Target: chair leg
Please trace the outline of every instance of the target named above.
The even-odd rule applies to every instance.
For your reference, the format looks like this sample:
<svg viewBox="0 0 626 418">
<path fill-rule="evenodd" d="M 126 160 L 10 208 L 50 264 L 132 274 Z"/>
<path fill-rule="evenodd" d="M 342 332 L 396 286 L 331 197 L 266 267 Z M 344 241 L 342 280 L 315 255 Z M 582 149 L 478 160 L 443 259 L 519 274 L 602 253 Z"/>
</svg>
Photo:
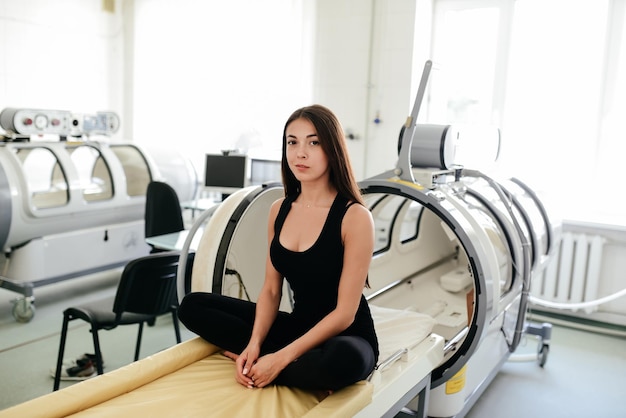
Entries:
<svg viewBox="0 0 626 418">
<path fill-rule="evenodd" d="M 92 325 L 90 332 L 92 333 L 92 337 L 94 345 L 94 350 L 96 358 L 96 367 L 98 375 L 103 374 L 103 366 L 102 355 L 99 342 L 98 329 Z"/>
<path fill-rule="evenodd" d="M 60 339 L 60 343 L 56 368 L 54 379 L 53 391 L 59 390 L 64 353 L 67 334 L 68 326 L 70 319 L 68 314 L 64 312 L 64 317 Z"/>
<path fill-rule="evenodd" d="M 172 310 L 172 319 L 174 327 L 176 338 L 177 343 L 181 343 L 181 337 L 179 323 L 177 315 L 177 308 L 174 307 Z"/>
<path fill-rule="evenodd" d="M 143 329 L 144 324 L 142 321 L 139 325 L 137 341 L 136 346 L 135 355 L 134 359 L 136 362 L 139 358 L 141 342 Z"/>
</svg>

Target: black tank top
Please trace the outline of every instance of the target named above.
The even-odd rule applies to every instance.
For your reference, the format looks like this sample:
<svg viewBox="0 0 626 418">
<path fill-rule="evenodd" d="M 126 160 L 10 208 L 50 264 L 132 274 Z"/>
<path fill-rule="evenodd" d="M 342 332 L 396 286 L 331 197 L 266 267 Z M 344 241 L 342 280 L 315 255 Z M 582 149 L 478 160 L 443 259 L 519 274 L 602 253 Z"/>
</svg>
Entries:
<svg viewBox="0 0 626 418">
<path fill-rule="evenodd" d="M 307 250 L 300 252 L 292 251 L 282 246 L 279 239 L 281 231 L 292 204 L 297 196 L 285 198 L 279 210 L 274 227 L 274 237 L 270 246 L 270 257 L 274 266 L 287 280 L 293 292 L 294 306 L 292 317 L 302 333 L 306 332 L 336 307 L 337 302 L 339 281 L 342 272 L 344 249 L 341 234 L 341 226 L 343 218 L 349 206 L 347 198 L 337 195 L 329 211 L 326 221 L 316 242 Z M 377 362 L 379 353 L 378 343 L 370 310 L 365 298 L 362 294 L 354 322 L 339 335 L 353 335 L 362 337 L 372 346 Z"/>
</svg>

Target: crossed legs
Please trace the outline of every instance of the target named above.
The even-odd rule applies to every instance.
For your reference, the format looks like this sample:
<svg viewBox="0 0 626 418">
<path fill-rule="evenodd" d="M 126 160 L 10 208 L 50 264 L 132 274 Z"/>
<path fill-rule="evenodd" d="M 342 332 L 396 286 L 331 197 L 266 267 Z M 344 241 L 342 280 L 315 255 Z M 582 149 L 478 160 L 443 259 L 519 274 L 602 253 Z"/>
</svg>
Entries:
<svg viewBox="0 0 626 418">
<path fill-rule="evenodd" d="M 309 351 L 287 366 L 273 382 L 277 384 L 312 390 L 334 391 L 366 378 L 375 366 L 375 358 L 371 346 L 361 337 L 340 335 L 330 339 L 320 346 Z M 180 320 L 189 329 L 203 338 L 225 350 L 224 354 L 235 360 L 247 345 L 252 331 L 256 305 L 251 302 L 211 293 L 191 293 L 184 298 L 178 312 Z M 275 352 L 298 337 L 294 334 L 290 314 L 280 311 L 262 347 L 262 354 Z"/>
</svg>

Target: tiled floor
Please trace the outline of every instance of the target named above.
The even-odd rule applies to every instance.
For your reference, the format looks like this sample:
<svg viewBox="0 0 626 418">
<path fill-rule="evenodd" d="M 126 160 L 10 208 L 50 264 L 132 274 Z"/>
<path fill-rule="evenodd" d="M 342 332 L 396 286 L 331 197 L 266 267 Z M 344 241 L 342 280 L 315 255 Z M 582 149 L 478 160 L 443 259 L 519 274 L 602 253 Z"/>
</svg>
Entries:
<svg viewBox="0 0 626 418">
<path fill-rule="evenodd" d="M 468 414 L 470 418 L 495 417 L 510 418 L 525 417 L 625 417 L 626 338 L 602 335 L 556 325 L 553 330 L 551 349 L 545 369 L 532 362 L 508 362 Z M 32 321 L 24 324 L 15 322 L 11 314 L 11 302 L 17 295 L 0 288 L 0 410 L 50 392 L 54 383 L 48 372 L 55 364 L 62 321 L 62 312 L 66 307 L 114 294 L 120 270 L 75 279 L 35 289 L 36 313 Z M 107 371 L 132 362 L 136 333 L 136 326 L 129 326 L 102 333 L 101 340 Z M 155 326 L 144 329 L 141 357 L 155 353 L 176 343 L 170 317 L 165 316 L 158 319 Z M 66 353 L 70 357 L 93 351 L 90 335 L 86 323 L 75 321 L 71 325 Z M 536 349 L 536 341 L 529 338 L 526 346 L 521 346 L 517 353 L 532 352 Z M 182 331 L 183 340 L 193 337 L 183 326 Z M 74 383 L 64 382 L 61 387 Z"/>
<path fill-rule="evenodd" d="M 542 417 L 558 418 L 599 417 L 613 418 L 625 417 L 626 375 L 626 338 L 603 335 L 562 326 L 554 326 L 547 363 L 543 369 L 533 362 L 507 362 L 466 417 L 473 418 L 493 417 L 512 418 Z M 536 351 L 537 345 L 534 339 L 528 338 L 528 346 L 520 346 L 515 354 L 530 353 Z"/>
</svg>

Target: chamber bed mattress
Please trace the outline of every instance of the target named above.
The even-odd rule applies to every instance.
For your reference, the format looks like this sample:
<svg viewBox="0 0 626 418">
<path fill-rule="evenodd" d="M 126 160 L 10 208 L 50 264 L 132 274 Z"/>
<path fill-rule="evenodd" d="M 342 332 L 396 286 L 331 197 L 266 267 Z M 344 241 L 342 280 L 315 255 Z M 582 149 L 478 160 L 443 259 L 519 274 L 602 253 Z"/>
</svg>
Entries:
<svg viewBox="0 0 626 418">
<path fill-rule="evenodd" d="M 376 371 L 379 375 L 376 380 L 359 382 L 322 399 L 312 392 L 281 386 L 271 386 L 261 389 L 247 389 L 234 381 L 234 362 L 220 354 L 219 348 L 197 337 L 108 373 L 18 405 L 0 412 L 0 417 L 86 417 L 141 416 L 161 417 L 180 416 L 192 417 L 199 416 L 226 417 L 240 416 L 303 417 L 339 417 L 354 416 L 369 408 L 389 384 L 385 379 L 385 371 Z M 381 360 L 401 348 L 418 353 L 413 359 L 399 360 L 422 364 L 419 368 L 427 376 L 443 357 L 441 337 L 430 334 L 433 324 L 431 317 L 408 311 L 401 311 L 371 306 L 381 346 Z M 414 383 L 425 377 L 412 375 L 409 380 Z M 397 379 L 400 372 L 389 372 L 389 379 Z M 405 365 L 400 370 L 416 370 Z"/>
</svg>

